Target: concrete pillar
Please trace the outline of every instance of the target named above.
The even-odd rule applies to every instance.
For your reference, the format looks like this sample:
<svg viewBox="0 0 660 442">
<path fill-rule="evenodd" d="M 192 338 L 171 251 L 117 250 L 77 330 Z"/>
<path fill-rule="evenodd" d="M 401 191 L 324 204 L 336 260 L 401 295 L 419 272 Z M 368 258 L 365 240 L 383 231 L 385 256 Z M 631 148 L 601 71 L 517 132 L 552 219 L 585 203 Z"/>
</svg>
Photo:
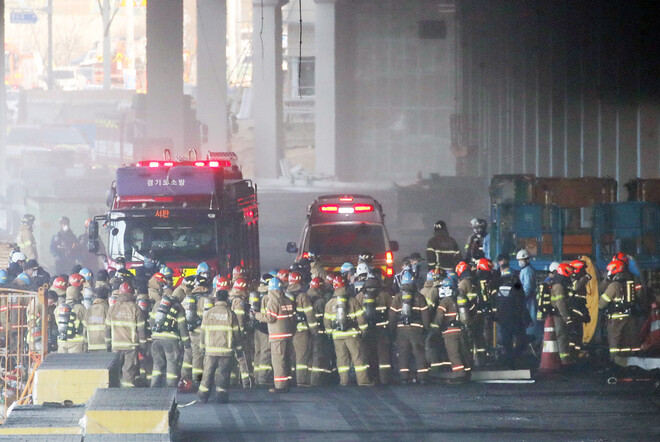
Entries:
<svg viewBox="0 0 660 442">
<path fill-rule="evenodd" d="M 208 126 L 208 143 L 205 150 L 216 151 L 226 151 L 227 147 L 226 64 L 226 27 L 227 17 L 226 0 L 197 0 L 197 90 L 196 99 L 197 117 L 200 122 Z"/>
<path fill-rule="evenodd" d="M 146 29 L 147 33 L 147 134 L 148 138 L 171 138 L 175 153 L 184 153 L 183 128 L 183 8 L 181 0 L 159 0 L 147 3 Z"/>
<path fill-rule="evenodd" d="M 315 39 L 316 43 L 315 72 L 315 156 L 316 172 L 334 176 L 337 174 L 336 138 L 337 130 L 337 73 L 336 63 L 337 59 L 336 48 L 336 0 L 315 0 L 316 5 L 315 20 Z"/>
<path fill-rule="evenodd" d="M 253 70 L 252 74 L 253 90 L 253 107 L 255 142 L 254 156 L 255 166 L 255 176 L 259 178 L 277 178 L 280 174 L 279 162 L 282 157 L 283 137 L 282 125 L 283 121 L 282 72 L 282 16 L 281 7 L 289 0 L 253 0 L 253 35 L 252 52 Z"/>
</svg>

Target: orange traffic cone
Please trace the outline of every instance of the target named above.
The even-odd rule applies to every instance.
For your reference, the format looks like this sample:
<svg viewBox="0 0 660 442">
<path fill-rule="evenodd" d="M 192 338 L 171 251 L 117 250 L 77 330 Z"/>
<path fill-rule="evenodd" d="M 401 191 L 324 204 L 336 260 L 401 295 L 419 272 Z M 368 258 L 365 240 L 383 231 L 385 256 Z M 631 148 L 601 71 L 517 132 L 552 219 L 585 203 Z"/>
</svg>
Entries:
<svg viewBox="0 0 660 442">
<path fill-rule="evenodd" d="M 552 315 L 548 315 L 544 328 L 544 334 L 543 349 L 539 371 L 543 373 L 550 373 L 559 371 L 561 367 L 561 360 L 559 354 L 554 319 Z"/>
</svg>

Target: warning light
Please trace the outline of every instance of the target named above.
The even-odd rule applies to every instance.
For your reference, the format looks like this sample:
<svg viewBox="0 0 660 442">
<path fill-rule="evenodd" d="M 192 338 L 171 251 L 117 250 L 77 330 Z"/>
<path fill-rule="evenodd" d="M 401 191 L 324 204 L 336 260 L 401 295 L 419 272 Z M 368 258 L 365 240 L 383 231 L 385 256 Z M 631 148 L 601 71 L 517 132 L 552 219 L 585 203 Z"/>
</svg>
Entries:
<svg viewBox="0 0 660 442">
<path fill-rule="evenodd" d="M 217 161 L 209 161 L 209 167 L 216 168 L 220 167 L 220 163 Z"/>
<path fill-rule="evenodd" d="M 391 251 L 387 251 L 386 254 L 386 261 L 387 265 L 392 265 L 393 263 L 393 256 Z"/>
<path fill-rule="evenodd" d="M 351 197 L 341 197 L 340 196 L 339 201 L 344 202 L 352 202 L 353 200 L 353 198 Z"/>
<path fill-rule="evenodd" d="M 205 163 L 203 161 L 199 161 L 194 163 L 196 167 L 201 167 L 205 166 Z"/>
<path fill-rule="evenodd" d="M 160 163 L 157 161 L 150 161 L 148 165 L 149 165 L 150 168 L 156 168 L 160 166 Z"/>
<path fill-rule="evenodd" d="M 358 213 L 370 212 L 374 210 L 372 205 L 362 205 L 357 204 L 354 206 L 354 210 L 357 214 Z"/>
<path fill-rule="evenodd" d="M 166 162 L 162 164 L 166 167 L 173 167 L 174 165 L 174 163 L 172 162 Z"/>
<path fill-rule="evenodd" d="M 393 268 L 389 267 L 386 270 L 386 276 L 388 277 L 392 277 L 393 275 Z"/>
</svg>

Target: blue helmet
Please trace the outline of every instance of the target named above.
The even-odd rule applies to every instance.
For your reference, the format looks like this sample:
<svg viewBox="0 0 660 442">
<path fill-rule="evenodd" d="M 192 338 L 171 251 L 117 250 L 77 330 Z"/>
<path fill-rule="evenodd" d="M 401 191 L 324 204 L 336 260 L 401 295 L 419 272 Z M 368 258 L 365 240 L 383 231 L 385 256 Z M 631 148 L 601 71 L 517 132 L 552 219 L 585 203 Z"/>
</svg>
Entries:
<svg viewBox="0 0 660 442">
<path fill-rule="evenodd" d="M 200 275 L 204 273 L 208 274 L 210 273 L 210 269 L 209 265 L 205 262 L 201 262 L 197 267 L 196 271 L 196 275 Z"/>
<path fill-rule="evenodd" d="M 275 269 L 276 270 L 272 270 L 268 273 L 273 277 L 277 277 L 277 275 L 279 272 L 279 270 Z"/>
<path fill-rule="evenodd" d="M 413 284 L 414 282 L 414 277 L 412 273 L 412 272 L 406 270 L 402 273 L 401 278 L 401 285 L 409 284 Z"/>
<path fill-rule="evenodd" d="M 439 292 L 440 297 L 452 296 L 455 292 L 457 289 L 457 287 L 453 279 L 449 277 L 446 277 L 442 282 Z"/>
<path fill-rule="evenodd" d="M 340 271 L 343 275 L 350 273 L 354 273 L 355 269 L 352 263 L 348 262 L 346 262 L 341 266 Z"/>
<path fill-rule="evenodd" d="M 216 275 L 213 279 L 212 283 L 212 287 L 217 287 L 217 285 L 219 281 L 220 275 Z"/>
<path fill-rule="evenodd" d="M 2 269 L 1 271 L 0 269 L 0 285 L 4 285 L 7 284 L 8 280 L 8 275 L 6 270 Z"/>
<path fill-rule="evenodd" d="M 90 269 L 86 268 L 82 268 L 78 273 L 82 276 L 84 277 L 87 282 L 91 282 L 91 280 L 93 277 L 93 273 Z"/>
<path fill-rule="evenodd" d="M 276 277 L 272 277 L 268 282 L 268 289 L 271 290 L 281 290 L 282 286 L 281 280 Z"/>
<path fill-rule="evenodd" d="M 446 274 L 447 278 L 449 278 L 456 287 L 458 286 L 458 276 L 454 270 L 449 269 Z"/>
<path fill-rule="evenodd" d="M 29 275 L 27 273 L 23 272 L 24 273 L 19 274 L 16 279 L 21 281 L 25 283 L 25 285 L 29 286 L 31 283 L 31 279 Z"/>
<path fill-rule="evenodd" d="M 165 278 L 169 279 L 173 278 L 174 274 L 172 269 L 165 265 L 162 265 L 159 270 L 159 271 Z"/>
</svg>

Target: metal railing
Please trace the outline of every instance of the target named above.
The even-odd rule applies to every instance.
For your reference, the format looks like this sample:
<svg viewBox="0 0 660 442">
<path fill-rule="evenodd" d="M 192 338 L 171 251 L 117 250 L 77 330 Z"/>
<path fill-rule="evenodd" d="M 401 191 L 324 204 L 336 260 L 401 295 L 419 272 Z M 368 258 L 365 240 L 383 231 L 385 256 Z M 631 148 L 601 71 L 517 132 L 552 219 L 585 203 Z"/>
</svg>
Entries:
<svg viewBox="0 0 660 442">
<path fill-rule="evenodd" d="M 6 417 L 8 408 L 15 402 L 19 405 L 28 404 L 31 400 L 34 373 L 48 351 L 48 311 L 45 286 L 36 291 L 32 291 L 7 288 L 0 288 L 0 341 L 0 372 L 0 382 L 2 382 L 2 395 L 4 406 L 2 418 Z"/>
</svg>

